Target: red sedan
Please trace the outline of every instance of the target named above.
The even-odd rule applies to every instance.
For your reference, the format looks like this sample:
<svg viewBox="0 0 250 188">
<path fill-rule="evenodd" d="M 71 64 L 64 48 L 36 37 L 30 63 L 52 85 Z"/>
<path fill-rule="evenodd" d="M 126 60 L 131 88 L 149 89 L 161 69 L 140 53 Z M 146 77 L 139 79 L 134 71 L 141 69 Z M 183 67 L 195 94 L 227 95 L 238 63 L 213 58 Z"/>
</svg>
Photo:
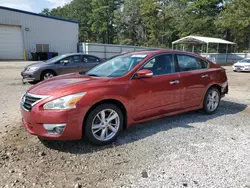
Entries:
<svg viewBox="0 0 250 188">
<path fill-rule="evenodd" d="M 220 104 L 220 100 L 228 91 L 228 84 L 225 69 L 197 55 L 179 51 L 173 51 L 164 50 L 160 51 L 145 51 L 123 54 L 93 68 L 86 73 L 77 73 L 60 76 L 44 81 L 30 88 L 21 98 L 21 105 L 22 121 L 27 130 L 32 134 L 44 139 L 65 140 L 75 140 L 85 137 L 93 144 L 101 145 L 108 144 L 114 141 L 121 132 L 123 130 L 133 124 L 194 110 L 201 109 L 207 114 L 211 114 L 215 112 Z"/>
</svg>

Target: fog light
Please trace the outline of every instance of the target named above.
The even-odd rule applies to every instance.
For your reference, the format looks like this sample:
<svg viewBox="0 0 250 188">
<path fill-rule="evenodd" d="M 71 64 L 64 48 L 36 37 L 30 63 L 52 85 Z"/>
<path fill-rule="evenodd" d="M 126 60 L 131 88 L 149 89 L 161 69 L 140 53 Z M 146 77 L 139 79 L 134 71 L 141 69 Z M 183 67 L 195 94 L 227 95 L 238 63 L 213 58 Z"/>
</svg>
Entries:
<svg viewBox="0 0 250 188">
<path fill-rule="evenodd" d="M 57 135 L 61 135 L 63 132 L 66 126 L 66 124 L 43 124 L 43 125 L 45 129 L 48 133 L 48 134 Z"/>
</svg>

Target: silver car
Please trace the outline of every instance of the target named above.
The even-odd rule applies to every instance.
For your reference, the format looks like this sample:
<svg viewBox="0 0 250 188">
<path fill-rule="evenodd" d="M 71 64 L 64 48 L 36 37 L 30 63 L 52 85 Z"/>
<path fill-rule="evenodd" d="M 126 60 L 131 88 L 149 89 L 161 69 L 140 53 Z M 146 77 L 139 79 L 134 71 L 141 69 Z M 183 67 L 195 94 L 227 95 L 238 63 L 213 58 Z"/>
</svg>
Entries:
<svg viewBox="0 0 250 188">
<path fill-rule="evenodd" d="M 30 65 L 26 67 L 25 68 L 21 73 L 22 79 L 23 77 L 23 82 L 27 81 L 32 83 L 33 82 L 37 82 L 42 80 L 46 80 L 55 76 L 69 73 L 78 72 L 83 72 L 87 71 L 91 68 L 101 63 L 102 61 L 101 59 L 95 56 L 78 53 L 73 53 L 75 54 L 68 54 L 60 55 L 46 61 L 38 62 Z"/>
</svg>

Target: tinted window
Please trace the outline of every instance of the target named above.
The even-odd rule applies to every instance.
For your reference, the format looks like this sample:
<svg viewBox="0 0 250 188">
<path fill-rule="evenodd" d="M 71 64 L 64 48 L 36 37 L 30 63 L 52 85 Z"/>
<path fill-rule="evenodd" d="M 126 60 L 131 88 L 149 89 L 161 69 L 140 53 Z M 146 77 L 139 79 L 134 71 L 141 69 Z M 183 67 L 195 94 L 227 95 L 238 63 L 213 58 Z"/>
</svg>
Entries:
<svg viewBox="0 0 250 188">
<path fill-rule="evenodd" d="M 209 63 L 203 60 L 200 60 L 201 68 L 204 69 L 209 68 Z"/>
<path fill-rule="evenodd" d="M 79 63 L 80 61 L 80 56 L 79 55 L 77 56 L 71 56 L 64 58 L 61 60 L 60 59 L 60 63 L 65 63 L 65 61 L 68 61 L 68 63 Z"/>
<path fill-rule="evenodd" d="M 175 66 L 173 58 L 173 55 L 167 54 L 163 55 L 160 55 L 155 57 L 145 64 L 142 69 L 148 69 L 152 71 L 153 73 L 153 75 L 162 75 L 171 73 L 175 72 Z"/>
<path fill-rule="evenodd" d="M 101 61 L 97 58 L 92 56 L 83 56 L 83 62 L 88 63 L 96 63 Z"/>
<path fill-rule="evenodd" d="M 72 61 L 72 57 L 70 56 L 71 57 L 62 58 L 64 59 L 60 60 L 60 63 L 65 63 L 65 61 L 68 61 L 70 64 Z"/>
<path fill-rule="evenodd" d="M 201 69 L 202 68 L 200 63 L 195 57 L 184 55 L 177 55 L 178 62 L 181 73 L 183 71 L 188 71 Z"/>
<path fill-rule="evenodd" d="M 71 62 L 72 61 L 74 63 L 80 63 L 80 56 L 72 56 Z"/>
</svg>

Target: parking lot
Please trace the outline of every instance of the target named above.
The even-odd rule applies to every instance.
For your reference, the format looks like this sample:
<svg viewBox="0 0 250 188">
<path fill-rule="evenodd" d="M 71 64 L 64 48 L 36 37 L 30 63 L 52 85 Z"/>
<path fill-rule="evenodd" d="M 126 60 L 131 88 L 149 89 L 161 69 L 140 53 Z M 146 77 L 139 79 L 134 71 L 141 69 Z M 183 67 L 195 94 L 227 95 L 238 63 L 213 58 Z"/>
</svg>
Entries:
<svg viewBox="0 0 250 188">
<path fill-rule="evenodd" d="M 114 144 L 102 147 L 95 147 L 83 141 L 61 142 L 55 142 L 43 144 L 34 136 L 29 135 L 22 125 L 19 110 L 19 100 L 22 94 L 32 85 L 28 84 L 22 85 L 20 73 L 27 62 L 0 62 L 0 91 L 0 114 L 1 118 L 0 129 L 0 187 L 110 187 L 215 187 L 250 188 L 250 84 L 250 73 L 234 73 L 230 67 L 226 67 L 229 81 L 229 94 L 222 99 L 220 107 L 216 114 L 208 116 L 198 112 L 192 112 L 152 121 L 134 126 L 124 132 Z"/>
</svg>

